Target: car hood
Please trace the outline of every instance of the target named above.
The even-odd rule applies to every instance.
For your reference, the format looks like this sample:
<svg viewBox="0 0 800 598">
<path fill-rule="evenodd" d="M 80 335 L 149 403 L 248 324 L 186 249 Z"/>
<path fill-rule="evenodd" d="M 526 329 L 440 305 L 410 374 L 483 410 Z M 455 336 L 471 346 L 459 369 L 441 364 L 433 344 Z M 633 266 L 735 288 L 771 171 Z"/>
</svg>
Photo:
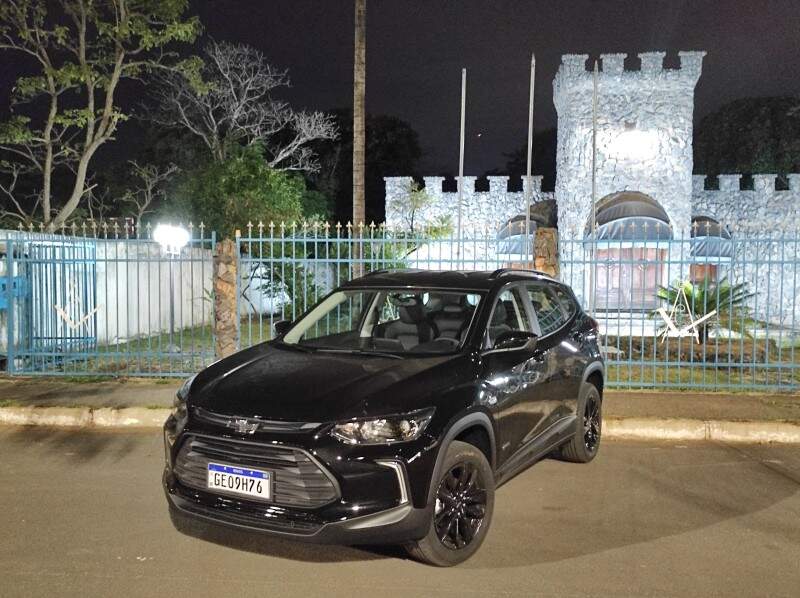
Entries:
<svg viewBox="0 0 800 598">
<path fill-rule="evenodd" d="M 309 353 L 263 344 L 249 349 L 216 363 L 199 373 L 192 384 L 189 395 L 190 404 L 219 414 L 287 421 L 322 422 L 411 410 L 428 405 L 425 401 L 431 393 L 455 384 L 463 371 L 463 367 L 453 367 L 455 361 L 465 367 L 469 360 L 463 355 L 456 355 L 395 359 L 386 357 L 320 352 Z"/>
</svg>

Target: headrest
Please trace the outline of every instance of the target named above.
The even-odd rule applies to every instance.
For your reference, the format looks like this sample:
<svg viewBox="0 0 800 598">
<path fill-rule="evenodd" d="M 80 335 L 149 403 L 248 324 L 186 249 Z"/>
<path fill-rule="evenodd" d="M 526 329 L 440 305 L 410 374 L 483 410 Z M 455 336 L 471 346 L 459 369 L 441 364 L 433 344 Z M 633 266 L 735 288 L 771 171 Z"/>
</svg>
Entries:
<svg viewBox="0 0 800 598">
<path fill-rule="evenodd" d="M 464 310 L 461 305 L 448 304 L 443 306 L 442 311 L 446 313 L 450 313 L 461 314 Z"/>
<path fill-rule="evenodd" d="M 398 306 L 398 312 L 401 322 L 408 324 L 416 324 L 424 320 L 424 315 L 421 303 L 416 305 L 402 306 Z"/>
</svg>

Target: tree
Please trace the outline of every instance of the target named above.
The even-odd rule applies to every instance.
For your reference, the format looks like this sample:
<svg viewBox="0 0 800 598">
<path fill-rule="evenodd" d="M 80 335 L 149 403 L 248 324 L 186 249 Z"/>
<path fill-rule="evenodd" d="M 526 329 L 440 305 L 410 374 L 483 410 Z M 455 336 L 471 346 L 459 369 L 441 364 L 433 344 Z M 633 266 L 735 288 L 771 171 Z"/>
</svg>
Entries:
<svg viewBox="0 0 800 598">
<path fill-rule="evenodd" d="M 556 169 L 556 156 L 557 134 L 556 129 L 552 128 L 536 133 L 533 140 L 533 156 L 532 171 L 542 173 L 543 177 L 542 185 L 544 189 L 553 189 L 555 185 Z M 514 177 L 525 175 L 527 170 L 527 143 L 504 155 L 507 159 L 504 173 Z"/>
<path fill-rule="evenodd" d="M 182 180 L 176 187 L 173 200 L 164 207 L 163 214 L 183 219 L 188 218 L 196 224 L 202 222 L 207 228 L 226 236 L 232 237 L 236 228 L 244 228 L 250 221 L 256 226 L 260 220 L 263 224 L 297 221 L 303 217 L 303 206 L 306 190 L 304 179 L 299 174 L 272 169 L 265 160 L 264 149 L 257 144 L 228 151 L 228 157 L 222 162 L 212 161 L 198 166 L 196 170 L 185 174 Z"/>
<path fill-rule="evenodd" d="M 385 193 L 383 176 L 412 176 L 417 174 L 419 160 L 422 154 L 417 133 L 408 123 L 396 117 L 387 115 L 367 115 L 365 130 L 365 212 L 366 222 L 374 221 L 379 222 L 384 220 L 384 199 Z M 314 149 L 319 157 L 320 170 L 309 178 L 314 186 L 335 201 L 338 220 L 349 220 L 352 216 L 352 164 L 349 158 L 352 153 L 352 113 L 348 108 L 332 111 L 341 134 L 338 140 L 315 143 Z"/>
<path fill-rule="evenodd" d="M 140 224 L 145 214 L 152 212 L 156 203 L 165 199 L 166 195 L 165 185 L 179 169 L 174 163 L 163 167 L 153 164 L 141 165 L 134 160 L 129 161 L 131 175 L 139 182 L 133 187 L 128 189 L 121 201 L 131 205 L 130 212 L 135 219 L 136 224 Z"/>
<path fill-rule="evenodd" d="M 126 79 L 139 80 L 157 70 L 181 71 L 188 80 L 196 81 L 197 59 L 179 61 L 170 47 L 173 42 L 193 42 L 201 26 L 196 18 L 184 18 L 188 0 L 60 0 L 54 3 L 31 0 L 4 0 L 0 7 L 0 49 L 12 50 L 29 58 L 36 67 L 35 75 L 18 77 L 12 96 L 13 117 L 0 126 L 0 169 L 5 174 L 1 189 L 8 205 L 4 215 L 30 222 L 39 212 L 45 224 L 59 227 L 73 214 L 91 189 L 89 167 L 99 148 L 113 139 L 118 123 L 128 116 L 116 102 L 120 83 Z M 64 176 L 66 194 L 58 194 L 53 183 L 56 176 Z"/>
<path fill-rule="evenodd" d="M 715 112 L 703 118 L 694 135 L 694 172 L 713 176 L 726 173 L 745 173 L 786 174 L 800 171 L 800 98 L 794 97 L 743 98 L 725 105 Z"/>
<path fill-rule="evenodd" d="M 315 171 L 318 166 L 308 142 L 321 139 L 335 139 L 337 132 L 333 120 L 321 112 L 295 111 L 285 102 L 272 97 L 275 90 L 288 87 L 290 82 L 287 71 L 281 71 L 269 64 L 262 53 L 250 46 L 210 41 L 205 49 L 205 64 L 200 72 L 204 84 L 200 88 L 190 79 L 178 72 L 166 71 L 159 73 L 154 89 L 155 105 L 152 118 L 158 123 L 187 130 L 203 141 L 215 162 L 222 163 L 240 146 L 259 144 L 269 167 L 276 170 L 292 170 Z"/>
</svg>

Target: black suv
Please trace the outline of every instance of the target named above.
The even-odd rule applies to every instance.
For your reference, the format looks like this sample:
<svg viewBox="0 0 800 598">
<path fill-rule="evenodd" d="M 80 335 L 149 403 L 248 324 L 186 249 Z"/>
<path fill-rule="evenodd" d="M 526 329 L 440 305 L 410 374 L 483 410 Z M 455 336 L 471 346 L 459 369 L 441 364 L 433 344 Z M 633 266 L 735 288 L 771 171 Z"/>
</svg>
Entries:
<svg viewBox="0 0 800 598">
<path fill-rule="evenodd" d="M 295 321 L 275 324 L 278 337 L 215 363 L 184 384 L 164 429 L 167 465 L 162 478 L 173 518 L 194 517 L 306 541 L 348 544 L 402 543 L 419 560 L 443 566 L 461 563 L 479 548 L 491 524 L 496 487 L 539 458 L 555 453 L 567 461 L 588 462 L 598 453 L 604 368 L 597 342 L 597 323 L 584 313 L 568 287 L 540 273 L 506 269 L 490 272 L 379 271 L 344 284 Z"/>
</svg>

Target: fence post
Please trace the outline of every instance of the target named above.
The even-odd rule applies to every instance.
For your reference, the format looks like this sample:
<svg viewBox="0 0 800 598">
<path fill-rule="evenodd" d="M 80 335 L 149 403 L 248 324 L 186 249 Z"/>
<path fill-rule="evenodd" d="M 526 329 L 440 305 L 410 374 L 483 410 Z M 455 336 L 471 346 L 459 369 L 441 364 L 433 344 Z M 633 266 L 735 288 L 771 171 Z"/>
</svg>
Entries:
<svg viewBox="0 0 800 598">
<path fill-rule="evenodd" d="M 13 288 L 14 278 L 14 263 L 13 259 L 14 249 L 12 240 L 8 239 L 6 243 L 7 260 L 6 269 L 7 314 L 7 340 L 6 363 L 6 369 L 9 374 L 14 373 L 14 346 L 15 340 L 14 329 L 16 324 L 15 317 L 16 302 Z"/>
<path fill-rule="evenodd" d="M 215 354 L 217 358 L 222 358 L 233 354 L 237 348 L 237 295 L 238 263 L 238 246 L 236 242 L 230 239 L 224 239 L 216 245 L 214 256 L 213 288 L 214 292 L 214 324 Z"/>
</svg>

